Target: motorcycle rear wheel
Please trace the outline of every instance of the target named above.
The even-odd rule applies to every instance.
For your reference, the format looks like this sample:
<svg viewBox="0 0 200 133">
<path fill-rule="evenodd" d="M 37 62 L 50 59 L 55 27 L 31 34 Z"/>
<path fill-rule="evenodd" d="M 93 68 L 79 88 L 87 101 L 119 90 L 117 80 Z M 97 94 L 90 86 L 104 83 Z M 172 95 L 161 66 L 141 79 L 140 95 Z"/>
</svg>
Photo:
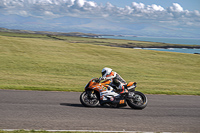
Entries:
<svg viewBox="0 0 200 133">
<path fill-rule="evenodd" d="M 85 90 L 80 96 L 80 101 L 82 104 L 83 105 L 86 107 L 95 107 L 99 105 L 99 99 L 96 93 L 91 94 L 94 96 L 90 97 L 89 96 L 86 92 Z"/>
<path fill-rule="evenodd" d="M 144 109 L 147 105 L 147 101 L 148 103 L 147 97 L 142 93 L 138 91 L 133 92 L 135 93 L 133 98 L 128 100 L 127 101 L 128 104 L 131 108 L 136 109 Z"/>
</svg>

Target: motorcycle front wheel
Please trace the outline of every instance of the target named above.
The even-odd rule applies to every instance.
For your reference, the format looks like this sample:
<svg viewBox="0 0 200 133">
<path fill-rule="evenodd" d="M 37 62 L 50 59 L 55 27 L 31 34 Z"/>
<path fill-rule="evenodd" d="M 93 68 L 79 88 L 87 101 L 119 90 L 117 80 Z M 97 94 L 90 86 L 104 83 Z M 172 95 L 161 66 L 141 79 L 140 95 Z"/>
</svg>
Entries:
<svg viewBox="0 0 200 133">
<path fill-rule="evenodd" d="M 87 107 L 94 107 L 98 106 L 99 102 L 99 99 L 96 93 L 93 93 L 89 95 L 88 92 L 87 94 L 85 90 L 80 96 L 80 101 L 82 104 L 83 105 Z"/>
<path fill-rule="evenodd" d="M 127 100 L 128 105 L 132 108 L 135 109 L 144 109 L 147 105 L 147 101 L 148 103 L 147 97 L 142 93 L 138 91 L 133 92 L 135 93 L 133 97 L 133 98 Z"/>
</svg>

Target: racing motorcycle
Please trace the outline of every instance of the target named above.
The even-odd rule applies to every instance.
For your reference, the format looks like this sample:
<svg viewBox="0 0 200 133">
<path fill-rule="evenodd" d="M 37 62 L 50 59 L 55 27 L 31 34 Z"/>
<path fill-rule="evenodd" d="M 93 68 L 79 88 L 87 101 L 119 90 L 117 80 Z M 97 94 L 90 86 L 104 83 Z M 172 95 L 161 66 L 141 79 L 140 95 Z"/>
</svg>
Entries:
<svg viewBox="0 0 200 133">
<path fill-rule="evenodd" d="M 84 107 L 91 107 L 102 106 L 119 107 L 126 106 L 127 104 L 133 109 L 144 109 L 147 105 L 147 101 L 148 103 L 147 97 L 142 93 L 138 91 L 135 91 L 136 86 L 136 82 L 129 82 L 125 87 L 127 88 L 128 92 L 126 95 L 117 95 L 119 96 L 110 95 L 106 96 L 107 100 L 102 100 L 102 98 L 100 95 L 100 93 L 104 91 L 108 88 L 108 84 L 112 81 L 107 80 L 102 82 L 99 78 L 92 78 L 85 87 L 85 91 L 80 95 L 80 101 Z M 114 88 L 115 94 L 120 92 L 115 88 L 117 87 L 113 86 L 111 86 Z"/>
</svg>

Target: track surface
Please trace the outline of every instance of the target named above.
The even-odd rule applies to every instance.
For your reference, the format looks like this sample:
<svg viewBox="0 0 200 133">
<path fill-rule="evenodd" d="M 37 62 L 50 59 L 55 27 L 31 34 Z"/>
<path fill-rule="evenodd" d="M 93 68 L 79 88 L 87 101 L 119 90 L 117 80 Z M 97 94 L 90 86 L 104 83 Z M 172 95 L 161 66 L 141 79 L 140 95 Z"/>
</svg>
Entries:
<svg viewBox="0 0 200 133">
<path fill-rule="evenodd" d="M 23 129 L 46 130 L 91 130 L 124 131 L 142 131 L 153 132 L 151 131 L 160 132 L 200 132 L 200 96 L 182 96 L 160 95 L 147 95 L 148 99 L 148 103 L 147 107 L 143 110 L 134 110 L 129 108 L 128 106 L 123 108 L 108 108 L 104 107 L 88 108 L 82 106 L 79 101 L 79 97 L 81 93 L 77 92 L 56 92 L 34 91 L 0 90 L 0 129 Z"/>
</svg>

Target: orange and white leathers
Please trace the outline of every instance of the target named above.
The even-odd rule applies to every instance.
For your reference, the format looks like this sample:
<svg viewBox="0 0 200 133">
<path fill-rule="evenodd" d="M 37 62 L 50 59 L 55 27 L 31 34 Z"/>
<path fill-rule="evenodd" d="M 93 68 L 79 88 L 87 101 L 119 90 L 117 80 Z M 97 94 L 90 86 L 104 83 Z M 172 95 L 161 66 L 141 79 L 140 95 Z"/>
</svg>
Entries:
<svg viewBox="0 0 200 133">
<path fill-rule="evenodd" d="M 126 93 L 124 92 L 128 90 L 125 90 L 124 85 L 126 85 L 126 83 L 124 79 L 118 74 L 117 73 L 112 71 L 109 75 L 103 76 L 102 79 L 109 80 L 110 80 L 110 84 L 116 85 L 114 82 L 118 81 L 117 82 L 117 88 L 118 86 L 119 90 L 121 90 L 120 94 L 124 93 Z M 108 85 L 107 89 L 101 92 L 100 95 L 100 99 L 103 100 L 107 100 L 106 96 L 107 97 L 112 96 L 117 97 L 115 96 L 119 96 L 119 94 L 115 92 L 114 92 L 112 87 Z"/>
<path fill-rule="evenodd" d="M 124 87 L 124 85 L 126 85 L 127 84 L 125 80 L 117 73 L 113 71 L 108 75 L 102 77 L 102 78 L 107 80 L 111 80 L 111 83 L 109 84 L 117 86 L 119 89 L 120 90 L 121 90 L 120 94 L 125 93 L 127 91 Z"/>
<path fill-rule="evenodd" d="M 120 95 L 112 90 L 114 89 L 110 86 L 108 86 L 106 90 L 100 92 L 100 100 L 108 100 L 108 98 L 111 99 L 112 98 L 114 100 L 113 98 L 117 96 L 118 96 Z"/>
</svg>

